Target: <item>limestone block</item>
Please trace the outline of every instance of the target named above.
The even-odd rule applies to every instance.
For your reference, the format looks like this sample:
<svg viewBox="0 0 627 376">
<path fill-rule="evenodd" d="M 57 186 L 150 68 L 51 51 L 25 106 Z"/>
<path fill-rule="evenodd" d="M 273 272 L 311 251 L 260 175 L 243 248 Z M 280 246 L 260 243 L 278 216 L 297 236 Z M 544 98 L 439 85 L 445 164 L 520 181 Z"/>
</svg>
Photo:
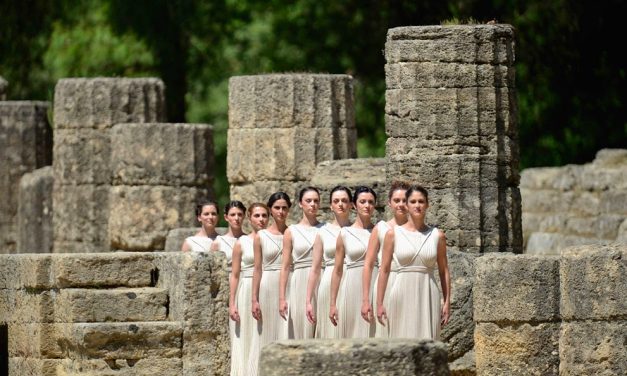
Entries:
<svg viewBox="0 0 627 376">
<path fill-rule="evenodd" d="M 103 185 L 62 185 L 55 179 L 53 190 L 53 203 L 54 249 L 55 253 L 103 252 L 109 250 L 107 230 L 109 211 L 109 186 Z"/>
<path fill-rule="evenodd" d="M 514 66 L 485 64 L 467 64 L 455 62 L 438 62 L 429 61 L 425 62 L 402 62 L 385 64 L 386 89 L 408 88 L 437 88 L 486 87 L 514 87 L 515 77 L 515 71 Z"/>
<path fill-rule="evenodd" d="M 197 233 L 199 229 L 195 227 L 188 227 L 184 228 L 178 228 L 170 230 L 167 235 L 165 243 L 164 252 L 177 252 L 181 251 L 182 244 L 187 237 L 192 236 Z"/>
<path fill-rule="evenodd" d="M 604 191 L 600 193 L 600 197 L 599 210 L 603 213 L 608 213 L 618 215 L 624 218 L 627 217 L 627 190 L 611 190 L 609 191 Z M 588 204 L 594 205 L 596 202 L 591 202 Z"/>
<path fill-rule="evenodd" d="M 111 137 L 112 149 L 116 151 L 112 156 L 111 163 L 114 185 L 156 185 L 211 186 L 213 178 L 214 163 L 213 158 L 213 129 L 210 125 L 204 124 L 136 123 L 138 124 L 117 124 L 111 130 Z"/>
<path fill-rule="evenodd" d="M 100 322 L 167 321 L 168 299 L 167 291 L 160 288 L 118 288 L 114 289 L 61 289 L 54 302 L 54 309 L 55 321 L 68 323 L 77 322 Z"/>
<path fill-rule="evenodd" d="M 200 375 L 230 375 L 230 343 L 228 333 L 216 332 L 212 330 L 203 330 L 186 327 L 183 336 L 183 353 L 182 358 L 184 366 L 183 375 L 189 376 Z"/>
<path fill-rule="evenodd" d="M 106 376 L 118 375 L 122 376 L 149 375 L 177 376 L 182 374 L 183 366 L 182 360 L 177 358 L 165 358 L 151 357 L 153 358 L 131 359 L 69 359 L 57 360 L 56 372 L 55 375 L 83 375 Z"/>
<path fill-rule="evenodd" d="M 572 235 L 566 235 L 559 233 L 534 232 L 530 234 L 525 250 L 525 253 L 538 255 L 559 255 L 561 249 L 567 247 L 584 245 L 605 244 L 609 243 L 609 241 L 596 238 L 584 237 Z"/>
<path fill-rule="evenodd" d="M 18 289 L 22 288 L 33 289 L 47 289 L 52 287 L 50 272 L 52 259 L 51 255 L 41 254 L 23 254 L 19 255 L 0 255 L 0 289 Z"/>
<path fill-rule="evenodd" d="M 272 181 L 258 181 L 242 184 L 232 184 L 230 188 L 230 196 L 232 200 L 240 200 L 244 202 L 259 202 L 266 203 L 271 194 L 278 191 L 282 191 L 288 194 L 292 202 L 292 208 L 298 205 L 297 204 L 299 190 L 303 188 L 306 182 L 297 182 L 276 180 Z"/>
<path fill-rule="evenodd" d="M 189 187 L 155 186 L 113 186 L 110 192 L 110 213 L 108 225 L 110 248 L 131 251 L 148 251 L 164 249 L 166 236 L 169 230 L 193 224 L 196 218 L 192 210 L 197 202 L 210 196 L 208 189 Z"/>
<path fill-rule="evenodd" d="M 625 167 L 619 168 L 614 168 L 600 169 L 593 165 L 584 165 L 576 176 L 578 185 L 581 190 L 598 191 L 606 191 L 610 190 L 623 192 L 627 190 L 627 179 L 625 176 Z"/>
<path fill-rule="evenodd" d="M 154 259 L 156 255 L 150 252 L 146 253 L 127 253 L 119 252 L 109 253 L 61 254 L 52 256 L 52 279 L 54 288 L 95 288 L 128 287 L 145 287 L 154 286 L 158 279 L 158 271 Z"/>
<path fill-rule="evenodd" d="M 109 128 L 116 123 L 133 123 L 162 122 L 166 119 L 164 84 L 160 79 L 154 78 L 66 78 L 58 81 L 55 87 L 54 112 L 54 123 L 56 129 L 76 128 Z"/>
<path fill-rule="evenodd" d="M 607 246 L 584 246 L 562 249 L 560 258 L 561 264 L 560 272 L 561 308 L 562 317 L 566 320 L 584 320 L 588 319 L 601 320 L 608 320 L 627 316 L 627 301 L 624 297 L 624 292 L 627 288 L 627 245 L 622 244 Z"/>
<path fill-rule="evenodd" d="M 52 290 L 18 289 L 12 291 L 11 298 L 8 306 L 2 308 L 7 308 L 8 318 L 8 322 L 13 323 L 50 323 L 54 321 L 54 301 L 57 295 L 56 291 Z"/>
<path fill-rule="evenodd" d="M 33 171 L 22 176 L 19 187 L 17 219 L 17 228 L 18 232 L 17 241 L 17 253 L 51 253 L 53 250 L 53 209 L 52 196 L 54 179 L 53 174 L 52 167 L 48 166 Z"/>
<path fill-rule="evenodd" d="M 618 375 L 627 373 L 627 354 L 625 350 L 625 338 L 627 331 L 627 321 L 623 320 L 614 321 L 566 322 L 562 323 L 559 348 L 560 356 L 560 375 Z"/>
<path fill-rule="evenodd" d="M 56 182 L 60 185 L 111 184 L 111 159 L 112 149 L 109 129 L 56 129 L 54 135 L 55 136 L 53 169 Z"/>
<path fill-rule="evenodd" d="M 627 217 L 622 223 L 620 227 L 619 228 L 618 235 L 616 239 L 616 242 L 623 243 L 627 243 Z"/>
<path fill-rule="evenodd" d="M 513 65 L 515 60 L 514 49 L 514 28 L 509 25 L 501 24 L 497 25 L 473 25 L 397 27 L 388 30 L 387 39 L 385 47 L 385 57 L 388 63 L 405 62 L 420 62 L 427 61 L 473 63 L 483 63 Z"/>
<path fill-rule="evenodd" d="M 597 153 L 593 162 L 592 163 L 598 167 L 611 168 L 617 168 L 624 167 L 627 163 L 627 149 L 600 149 Z"/>
<path fill-rule="evenodd" d="M 562 233 L 577 236 L 613 240 L 617 238 L 619 228 L 622 222 L 627 217 L 624 215 L 617 215 L 608 214 L 597 217 L 588 217 L 568 216 L 565 226 L 561 231 Z"/>
<path fill-rule="evenodd" d="M 573 191 L 568 191 L 564 192 L 552 189 L 535 189 L 521 188 L 522 202 L 521 200 L 523 212 L 536 213 L 544 213 L 548 214 L 559 213 L 568 213 L 576 200 L 577 200 L 577 194 Z"/>
<path fill-rule="evenodd" d="M 352 77 L 344 75 L 308 74 L 272 74 L 268 75 L 246 76 L 231 77 L 229 81 L 229 129 L 253 128 L 354 128 L 354 113 Z"/>
<path fill-rule="evenodd" d="M 62 346 L 58 341 L 61 336 L 62 329 L 59 324 L 37 323 L 15 323 L 8 326 L 8 353 L 10 357 L 39 358 L 62 358 L 64 354 Z"/>
<path fill-rule="evenodd" d="M 479 139 L 479 136 L 487 136 L 497 134 L 513 137 L 517 134 L 516 105 L 515 91 L 504 88 L 439 88 L 386 89 L 386 134 L 391 137 L 428 137 L 438 139 L 445 139 L 453 136 L 462 137 L 461 142 L 470 137 L 470 141 Z"/>
<path fill-rule="evenodd" d="M 374 339 L 342 339 L 340 340 L 303 340 L 281 341 L 275 342 L 263 348 L 260 357 L 260 375 L 268 376 L 275 375 L 358 375 L 389 375 L 393 374 L 404 375 L 450 375 L 447 360 L 446 346 L 440 342 L 427 340 L 399 339 L 382 340 Z"/>
<path fill-rule="evenodd" d="M 535 189 L 552 189 L 557 187 L 553 184 L 558 180 L 562 180 L 566 184 L 560 184 L 561 187 L 565 189 L 570 189 L 575 182 L 574 177 L 570 174 L 564 174 L 565 170 L 563 167 L 538 167 L 536 168 L 528 168 L 521 171 L 521 178 L 520 185 L 521 189 L 525 188 L 529 188 L 529 192 L 534 192 Z M 570 168 L 568 172 L 572 171 Z"/>
<path fill-rule="evenodd" d="M 531 322 L 554 321 L 560 319 L 560 281 L 559 258 L 524 255 L 515 255 L 507 253 L 487 254 L 475 260 L 475 283 L 473 287 L 474 321 L 479 322 Z"/>
<path fill-rule="evenodd" d="M 450 376 L 476 376 L 475 355 L 473 350 L 468 352 L 462 357 L 457 359 L 449 364 L 450 372 Z"/>
<path fill-rule="evenodd" d="M 39 376 L 58 376 L 58 367 L 63 361 L 59 359 L 42 359 L 34 358 L 10 357 L 8 360 L 8 365 L 9 375 Z"/>
<path fill-rule="evenodd" d="M 7 91 L 8 83 L 1 75 L 0 77 L 0 101 L 5 101 L 6 99 L 6 95 Z"/>
<path fill-rule="evenodd" d="M 559 345 L 560 323 L 542 323 L 535 325 L 525 324 L 510 326 L 500 326 L 494 323 L 478 323 L 475 330 L 475 352 L 477 375 L 558 375 L 560 360 L 558 351 Z"/>
</svg>

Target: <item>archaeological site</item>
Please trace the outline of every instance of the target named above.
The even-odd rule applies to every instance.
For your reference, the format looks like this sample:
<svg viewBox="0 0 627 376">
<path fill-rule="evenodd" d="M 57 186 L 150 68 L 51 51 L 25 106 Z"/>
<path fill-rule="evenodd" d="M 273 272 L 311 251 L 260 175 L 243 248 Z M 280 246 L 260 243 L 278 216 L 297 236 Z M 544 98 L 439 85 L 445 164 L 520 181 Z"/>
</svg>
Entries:
<svg viewBox="0 0 627 376">
<path fill-rule="evenodd" d="M 519 170 L 514 28 L 506 24 L 485 25 L 400 27 L 388 30 L 385 47 L 385 129 L 387 136 L 385 158 L 358 159 L 352 76 L 340 74 L 279 74 L 240 76 L 230 78 L 227 172 L 231 199 L 265 202 L 269 193 L 281 189 L 293 196 L 305 185 L 320 187 L 324 220 L 330 218 L 328 193 L 335 185 L 369 185 L 383 197 L 394 178 L 424 184 L 432 198 L 428 221 L 446 231 L 452 286 L 452 319 L 443 329 L 442 342 L 374 339 L 280 341 L 263 348 L 259 372 L 266 375 L 627 375 L 627 149 L 603 149 L 587 164 Z M 12 84 L 0 78 L 0 307 L 0 375 L 228 375 L 230 367 L 228 315 L 229 284 L 225 258 L 219 253 L 180 253 L 181 241 L 195 231 L 194 203 L 212 195 L 215 167 L 212 125 L 166 123 L 164 83 L 158 78 L 68 78 L 57 81 L 53 103 L 5 100 Z M 379 218 L 386 214 L 383 200 L 377 209 Z"/>
</svg>

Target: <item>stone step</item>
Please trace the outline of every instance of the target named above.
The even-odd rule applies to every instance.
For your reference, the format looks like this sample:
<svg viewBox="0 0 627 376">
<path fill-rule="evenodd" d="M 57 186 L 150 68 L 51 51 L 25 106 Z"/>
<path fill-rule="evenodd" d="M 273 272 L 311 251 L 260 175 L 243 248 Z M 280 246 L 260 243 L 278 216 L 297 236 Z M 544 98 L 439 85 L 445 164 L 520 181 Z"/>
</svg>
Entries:
<svg viewBox="0 0 627 376">
<path fill-rule="evenodd" d="M 13 357 L 9 359 L 9 374 L 14 375 L 72 375 L 109 376 L 113 375 L 120 376 L 144 375 L 177 376 L 183 374 L 183 369 L 182 360 L 177 358 L 108 359 L 77 360 L 71 359 L 44 359 Z"/>
</svg>

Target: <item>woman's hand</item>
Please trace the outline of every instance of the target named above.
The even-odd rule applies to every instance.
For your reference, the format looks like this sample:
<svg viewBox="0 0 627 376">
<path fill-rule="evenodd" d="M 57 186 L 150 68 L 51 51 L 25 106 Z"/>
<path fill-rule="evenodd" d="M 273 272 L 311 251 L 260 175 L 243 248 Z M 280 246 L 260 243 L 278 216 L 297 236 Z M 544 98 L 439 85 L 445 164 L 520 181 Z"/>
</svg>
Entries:
<svg viewBox="0 0 627 376">
<path fill-rule="evenodd" d="M 336 306 L 332 306 L 330 307 L 329 318 L 334 326 L 337 326 L 338 322 L 338 312 Z"/>
<path fill-rule="evenodd" d="M 229 315 L 231 319 L 232 320 L 236 322 L 240 322 L 240 318 L 237 307 L 233 306 L 232 306 L 230 307 L 229 308 Z"/>
<path fill-rule="evenodd" d="M 306 308 L 306 315 L 308 320 L 311 324 L 315 324 L 316 323 L 316 319 L 314 309 L 312 304 L 311 303 L 307 303 Z"/>
<path fill-rule="evenodd" d="M 377 318 L 380 324 L 384 326 L 386 325 L 388 319 L 385 307 L 383 305 L 379 305 L 377 309 Z"/>
<path fill-rule="evenodd" d="M 371 323 L 373 319 L 373 314 L 372 305 L 368 302 L 363 302 L 362 304 L 361 311 L 361 315 L 364 320 L 369 323 Z"/>
<path fill-rule="evenodd" d="M 284 300 L 280 300 L 279 305 L 279 312 L 282 318 L 287 321 L 288 311 L 288 305 L 286 301 Z"/>
<path fill-rule="evenodd" d="M 259 302 L 256 302 L 252 303 L 252 315 L 255 320 L 260 321 L 262 318 L 262 316 Z"/>
<path fill-rule="evenodd" d="M 446 302 L 442 307 L 441 312 L 441 326 L 445 326 L 449 321 L 450 317 L 450 303 Z"/>
</svg>

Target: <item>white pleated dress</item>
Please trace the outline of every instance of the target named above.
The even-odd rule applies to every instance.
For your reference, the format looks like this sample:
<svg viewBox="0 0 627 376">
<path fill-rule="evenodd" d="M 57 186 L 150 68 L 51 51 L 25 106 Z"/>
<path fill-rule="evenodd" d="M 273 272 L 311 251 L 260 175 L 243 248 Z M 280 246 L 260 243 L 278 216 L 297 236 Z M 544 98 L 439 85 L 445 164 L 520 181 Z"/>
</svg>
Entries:
<svg viewBox="0 0 627 376">
<path fill-rule="evenodd" d="M 213 239 L 206 236 L 198 236 L 194 235 L 186 238 L 185 241 L 190 247 L 192 252 L 196 252 L 200 253 L 205 252 L 209 252 L 211 248 L 211 244 L 213 243 Z"/>
<path fill-rule="evenodd" d="M 251 300 L 252 288 L 252 279 L 254 264 L 254 258 L 253 239 L 249 236 L 242 236 L 239 240 L 242 253 L 240 273 L 240 281 L 236 297 L 236 302 L 240 318 L 240 323 L 231 321 L 234 325 L 234 333 L 232 337 L 231 360 L 231 376 L 238 375 L 248 375 L 249 357 L 251 346 L 254 326 L 256 321 L 252 316 L 251 312 L 252 308 Z"/>
<path fill-rule="evenodd" d="M 218 246 L 218 251 L 223 253 L 226 255 L 227 263 L 227 269 L 229 274 L 228 279 L 230 282 L 230 275 L 232 267 L 232 260 L 233 248 L 237 240 L 237 238 L 229 236 L 221 235 L 216 238 L 215 242 L 217 242 Z M 229 333 L 231 341 L 231 350 L 234 346 L 234 340 L 236 337 L 236 323 L 229 318 Z M 237 290 L 236 295 L 237 297 Z"/>
<path fill-rule="evenodd" d="M 398 264 L 397 276 L 390 292 L 387 310 L 391 338 L 440 339 L 440 291 L 434 278 L 433 272 L 437 267 L 437 247 L 440 234 L 439 229 L 432 227 L 423 232 L 418 231 L 412 232 L 405 229 L 401 226 L 395 226 L 394 258 Z"/>
<path fill-rule="evenodd" d="M 288 339 L 309 339 L 314 337 L 315 329 L 315 324 L 311 324 L 307 319 L 306 314 L 306 294 L 309 275 L 312 266 L 313 246 L 316 236 L 322 224 L 315 226 L 305 226 L 298 224 L 289 226 L 292 239 L 292 253 L 293 271 L 289 281 L 290 287 L 287 296 L 288 306 L 289 310 L 288 319 L 289 330 L 288 335 Z M 314 310 L 316 306 L 315 296 L 313 300 Z"/>
<path fill-rule="evenodd" d="M 283 234 L 275 235 L 266 230 L 262 230 L 258 232 L 262 251 L 262 276 L 260 282 L 259 294 L 258 298 L 262 315 L 262 319 L 253 326 L 253 336 L 251 346 L 249 365 L 249 375 L 257 375 L 259 355 L 262 347 L 272 342 L 288 338 L 288 327 L 287 322 L 279 315 L 279 289 L 282 251 L 283 245 Z"/>
<path fill-rule="evenodd" d="M 383 252 L 384 239 L 387 231 L 391 228 L 388 223 L 384 221 L 377 222 L 378 240 L 379 240 L 378 261 L 378 265 L 381 265 Z M 391 289 L 394 284 L 398 267 L 397 262 L 392 258 L 391 267 L 384 297 L 384 306 L 387 307 L 386 301 L 388 301 Z M 376 338 L 389 338 L 389 326 L 382 326 L 375 317 L 375 326 L 376 324 L 375 335 Z M 377 288 L 379 275 L 377 273 L 374 279 L 372 297 L 373 295 L 372 301 L 374 314 L 376 315 Z M 373 270 L 373 276 L 375 275 Z"/>
<path fill-rule="evenodd" d="M 326 224 L 320 228 L 318 233 L 321 240 L 323 251 L 323 259 L 324 267 L 318 288 L 317 297 L 316 320 L 316 327 L 315 338 L 339 338 L 339 328 L 333 325 L 329 318 L 331 287 L 331 281 L 334 268 L 335 260 L 336 242 L 340 232 L 340 227 L 330 224 Z M 341 283 L 340 284 L 340 290 L 342 290 Z"/>
<path fill-rule="evenodd" d="M 338 308 L 338 324 L 341 338 L 364 338 L 373 337 L 375 329 L 374 323 L 367 323 L 361 316 L 362 292 L 362 277 L 366 252 L 371 231 L 352 227 L 345 227 L 340 230 L 340 235 L 343 241 L 345 252 L 345 262 L 342 287 L 338 296 L 339 304 L 335 303 Z M 372 292 L 372 284 L 370 288 Z"/>
</svg>

